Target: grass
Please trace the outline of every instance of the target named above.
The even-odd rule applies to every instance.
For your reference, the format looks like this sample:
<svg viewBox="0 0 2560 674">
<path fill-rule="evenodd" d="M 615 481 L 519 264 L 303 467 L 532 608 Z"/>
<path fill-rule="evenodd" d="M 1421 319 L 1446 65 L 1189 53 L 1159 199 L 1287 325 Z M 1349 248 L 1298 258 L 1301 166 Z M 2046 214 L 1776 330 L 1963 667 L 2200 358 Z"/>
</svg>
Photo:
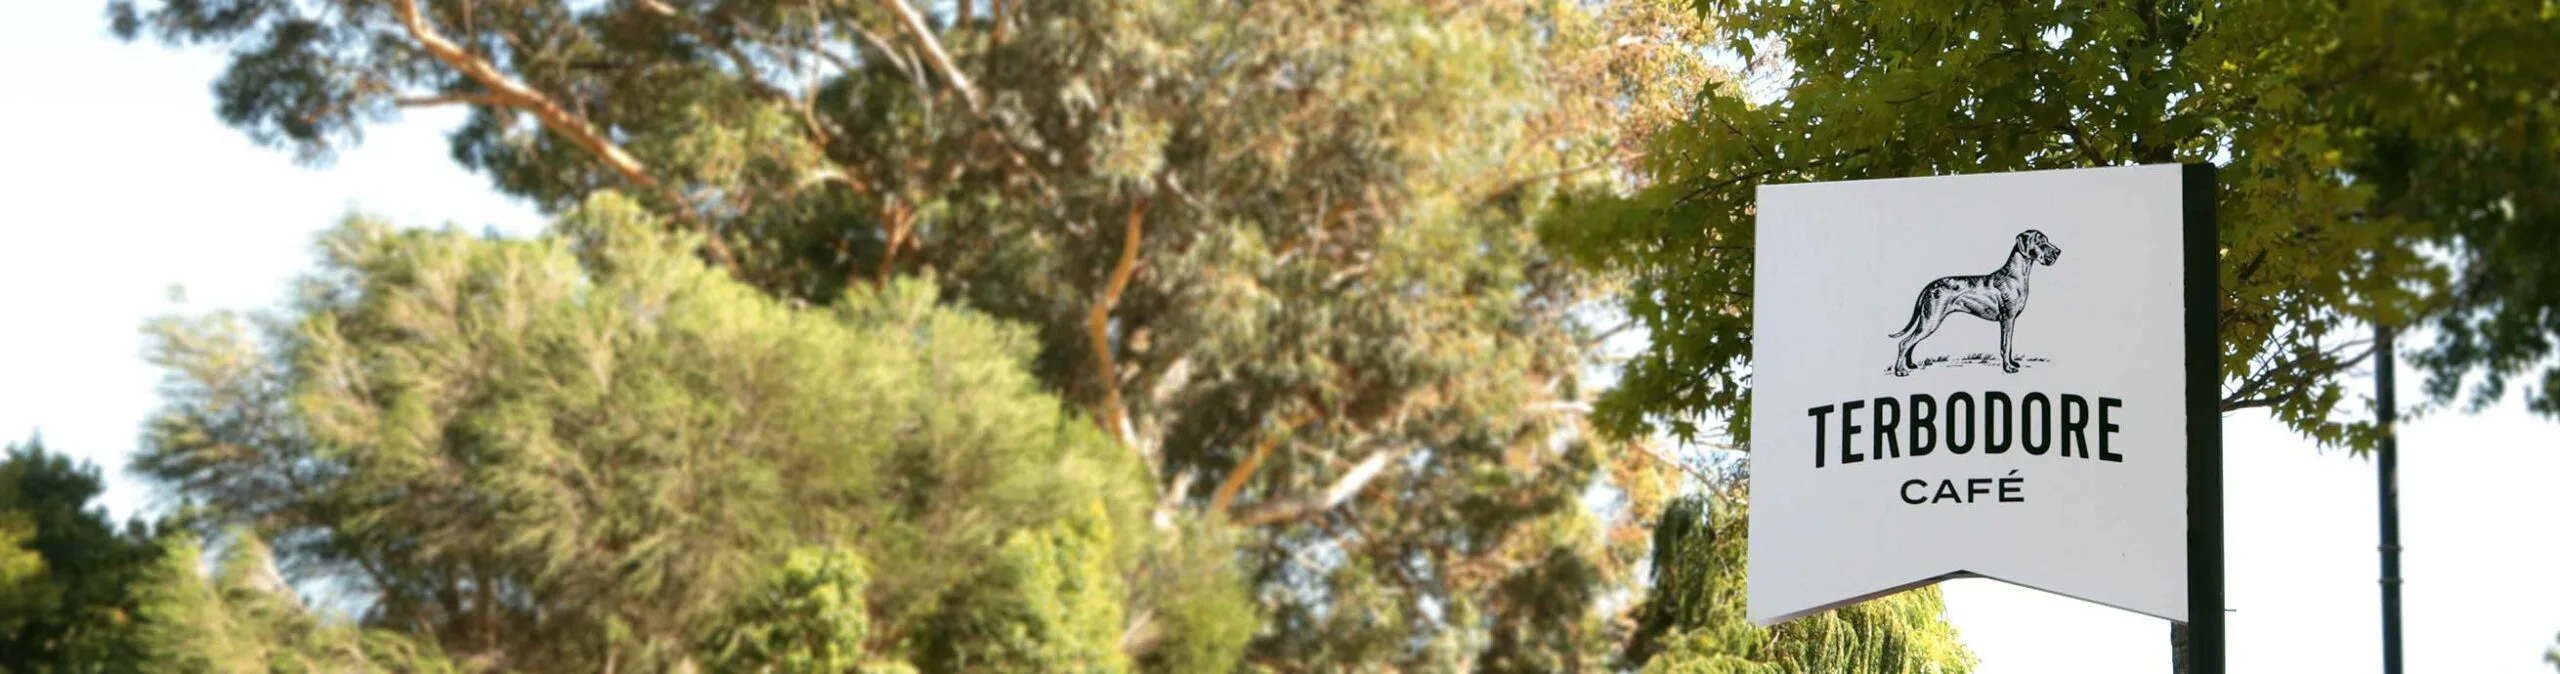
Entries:
<svg viewBox="0 0 2560 674">
<path fill-rule="evenodd" d="M 1914 359 L 1917 365 L 1916 369 L 1927 369 L 1943 365 L 1960 366 L 1982 366 L 1997 367 L 2001 364 L 1997 353 L 1973 353 L 1958 355 L 1943 355 Z M 2020 369 L 2032 368 L 2037 364 L 2050 362 L 2048 358 L 2034 357 L 2019 357 Z M 1887 366 L 1884 371 L 1891 372 L 1891 367 Z"/>
</svg>

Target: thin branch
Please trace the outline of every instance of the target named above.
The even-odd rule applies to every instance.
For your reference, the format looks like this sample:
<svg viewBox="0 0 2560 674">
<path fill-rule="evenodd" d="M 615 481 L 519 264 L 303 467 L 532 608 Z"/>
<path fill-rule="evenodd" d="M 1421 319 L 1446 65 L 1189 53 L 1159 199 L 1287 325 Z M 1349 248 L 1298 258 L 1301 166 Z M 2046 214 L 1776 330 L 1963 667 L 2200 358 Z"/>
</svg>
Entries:
<svg viewBox="0 0 2560 674">
<path fill-rule="evenodd" d="M 990 7 L 989 14 L 991 25 L 989 40 L 991 45 L 1002 45 L 1006 40 L 1008 22 L 1008 0 L 992 0 Z"/>
<path fill-rule="evenodd" d="M 734 41 L 716 34 L 692 17 L 684 15 L 675 8 L 660 0 L 639 0 L 638 5 L 644 10 L 676 22 L 683 31 L 692 36 L 701 43 L 718 51 L 728 58 L 740 76 L 767 96 L 777 98 L 788 98 L 787 94 L 780 88 L 769 83 L 750 57 L 737 47 Z"/>
<path fill-rule="evenodd" d="M 1312 421 L 1317 416 L 1314 409 L 1305 409 L 1287 421 L 1283 428 L 1265 438 L 1246 459 L 1231 471 L 1214 495 L 1209 509 L 1210 513 L 1225 513 L 1236 495 L 1273 450 L 1297 427 Z"/>
<path fill-rule="evenodd" d="M 1703 485 L 1713 485 L 1716 481 L 1715 476 L 1673 458 L 1654 451 L 1647 445 L 1639 443 L 1631 443 L 1630 447 L 1637 453 L 1688 475 L 1696 479 Z"/>
<path fill-rule="evenodd" d="M 1726 116 L 1719 115 L 1715 118 L 1723 126 L 1736 138 L 1742 141 L 1745 147 L 1750 150 L 1756 158 L 1763 162 L 1771 161 L 1770 157 L 1762 150 L 1758 144 L 1753 142 L 1749 135 L 1745 133 Z"/>
<path fill-rule="evenodd" d="M 1103 291 L 1091 308 L 1087 318 L 1088 337 L 1092 347 L 1097 377 L 1103 393 L 1103 399 L 1096 420 L 1108 434 L 1125 446 L 1135 447 L 1117 381 L 1116 366 L 1109 337 L 1110 314 L 1133 275 L 1149 201 L 1141 197 L 1132 204 L 1127 220 L 1121 253 Z"/>
<path fill-rule="evenodd" d="M 856 24 L 848 23 L 846 27 L 882 56 L 899 72 L 920 83 L 922 79 L 916 68 L 910 61 L 899 54 L 897 49 L 879 35 Z M 849 74 L 856 71 L 848 64 L 839 65 Z"/>
<path fill-rule="evenodd" d="M 1828 157 L 1818 158 L 1793 167 L 1772 167 L 1761 170 L 1738 174 L 1726 179 L 1704 184 L 1683 195 L 1677 202 L 1685 203 L 1709 192 L 1729 187 L 1746 180 L 1765 178 L 1779 174 L 1807 170 L 1827 162 L 1843 161 L 1870 153 L 1873 148 L 1861 148 L 1850 152 Z"/>
<path fill-rule="evenodd" d="M 1581 340 L 1580 345 L 1586 348 L 1602 344 L 1614 337 L 1638 326 L 1638 321 L 1634 319 L 1628 319 Z"/>
<path fill-rule="evenodd" d="M 816 102 L 823 79 L 817 76 L 818 67 L 815 61 L 803 61 L 794 57 L 795 64 L 805 64 L 799 75 L 804 82 L 803 91 L 795 102 L 797 110 L 809 131 L 815 146 L 823 156 L 832 144 L 832 135 L 827 128 L 827 124 L 817 113 Z"/>
<path fill-rule="evenodd" d="M 2110 165 L 2098 156 L 2098 149 L 2090 143 L 2078 124 L 2067 119 L 2058 127 L 2067 134 L 2071 140 L 2075 150 L 2089 166 L 2105 166 Z"/>
<path fill-rule="evenodd" d="M 1897 106 L 1910 103 L 1929 96 L 1935 93 L 1934 89 L 1928 89 L 1904 98 L 1887 100 L 1885 104 Z"/>
<path fill-rule="evenodd" d="M 2258 374 L 2244 377 L 2239 388 L 2225 396 L 2219 403 L 2219 410 L 2226 413 L 2251 408 L 2270 407 L 2285 401 L 2292 396 L 2274 394 L 2260 395 L 2261 391 L 2278 384 L 2268 372 L 2262 371 Z M 2319 381 L 2362 365 L 2378 352 L 2371 341 L 2357 340 L 2340 346 L 2330 353 L 2345 353 L 2361 348 L 2361 352 L 2337 357 L 2335 362 L 2323 367 L 2306 370 L 2296 376 L 2305 381 Z"/>
<path fill-rule="evenodd" d="M 399 107 L 407 108 L 418 107 L 429 107 L 458 104 L 482 105 L 495 107 L 505 105 L 498 97 L 487 94 L 452 94 L 450 95 L 410 97 L 399 97 L 394 99 L 394 104 Z"/>
<path fill-rule="evenodd" d="M 1550 400 L 1525 406 L 1521 411 L 1528 412 L 1547 412 L 1551 411 L 1560 412 L 1576 415 L 1588 415 L 1594 413 L 1594 408 L 1591 403 L 1582 401 L 1560 400 Z"/>
<path fill-rule="evenodd" d="M 428 25 L 415 0 L 399 0 L 395 7 L 407 32 L 433 56 L 493 92 L 490 96 L 506 105 L 527 110 L 546 126 L 598 157 L 635 184 L 654 187 L 660 183 L 637 158 L 605 138 L 583 120 L 572 116 L 542 93 L 502 72 L 489 62 L 471 56 L 460 46 L 438 33 Z"/>
<path fill-rule="evenodd" d="M 1375 452 L 1354 466 L 1331 486 L 1317 493 L 1298 498 L 1270 503 L 1239 519 L 1241 524 L 1250 527 L 1284 523 L 1332 510 L 1355 496 L 1385 471 L 1393 461 L 1403 456 L 1407 450 L 1402 447 Z"/>
<path fill-rule="evenodd" d="M 545 94 L 503 72 L 487 60 L 476 57 L 429 25 L 416 0 L 396 0 L 394 8 L 406 32 L 431 55 L 488 90 L 495 107 L 513 108 L 529 112 L 548 129 L 563 136 L 604 163 L 635 185 L 660 191 L 678 211 L 678 216 L 704 233 L 705 251 L 719 264 L 736 274 L 740 268 L 723 242 L 693 215 L 689 201 L 673 188 L 651 175 L 646 165 L 582 119 L 569 113 Z"/>
<path fill-rule="evenodd" d="M 1560 179 L 1612 166 L 1622 162 L 1638 161 L 1647 154 L 1640 151 L 1623 157 L 1612 156 L 1599 159 L 1579 165 L 1549 171 L 1522 177 L 1504 183 L 1484 192 L 1477 198 L 1482 199 L 1502 195 L 1518 189 L 1550 180 Z"/>
<path fill-rule="evenodd" d="M 1175 523 L 1174 513 L 1178 510 L 1180 502 L 1198 475 L 1195 469 L 1185 468 L 1176 474 L 1171 483 L 1163 488 L 1153 513 L 1153 524 L 1160 532 L 1173 530 Z"/>
<path fill-rule="evenodd" d="M 922 48 L 928 61 L 961 96 L 972 114 L 982 114 L 983 110 L 978 94 L 966 76 L 961 73 L 949 55 L 935 37 L 921 14 L 904 0 L 883 0 L 884 4 L 897 16 L 901 25 Z"/>
<path fill-rule="evenodd" d="M 1153 619 L 1155 610 L 1150 608 L 1132 617 L 1118 642 L 1117 647 L 1120 652 L 1134 656 L 1152 649 L 1164 636 L 1163 630 L 1157 628 Z"/>
<path fill-rule="evenodd" d="M 804 176 L 794 183 L 793 191 L 804 190 L 823 183 L 834 183 L 844 185 L 863 197 L 872 197 L 875 193 L 869 184 L 846 173 L 843 166 L 831 165 L 812 172 Z"/>
<path fill-rule="evenodd" d="M 874 289 L 883 288 L 894 274 L 898 252 L 911 238 L 914 209 L 892 200 L 883 200 L 879 206 L 885 243 L 874 281 Z"/>
</svg>

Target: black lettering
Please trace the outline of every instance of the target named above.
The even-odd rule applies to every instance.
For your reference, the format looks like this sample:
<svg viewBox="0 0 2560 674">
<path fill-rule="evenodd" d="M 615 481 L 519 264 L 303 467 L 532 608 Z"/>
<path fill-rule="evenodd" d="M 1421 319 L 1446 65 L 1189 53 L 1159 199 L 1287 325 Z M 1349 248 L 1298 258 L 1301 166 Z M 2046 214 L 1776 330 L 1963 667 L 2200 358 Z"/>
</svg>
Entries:
<svg viewBox="0 0 2560 674">
<path fill-rule="evenodd" d="M 1901 410 L 1899 401 L 1889 397 L 1881 397 L 1873 400 L 1871 417 L 1873 444 L 1871 448 L 1871 455 L 1879 459 L 1890 457 L 1898 458 L 1902 455 L 1899 437 L 1895 434 L 1895 430 L 1900 422 Z"/>
<path fill-rule="evenodd" d="M 2061 397 L 2061 413 L 2062 431 L 2060 456 L 2072 456 L 2074 445 L 2078 447 L 2078 458 L 2089 458 L 2089 447 L 2085 434 L 2088 423 L 2087 400 L 2082 396 L 2064 393 Z"/>
<path fill-rule="evenodd" d="M 1909 504 L 1921 504 L 1927 501 L 1925 497 L 1914 497 L 1910 489 L 1912 486 L 1921 486 L 1925 489 L 1927 485 L 1925 480 L 1914 479 L 1906 481 L 1902 486 L 1901 491 L 1901 496 L 1904 501 Z"/>
<path fill-rule="evenodd" d="M 1986 454 L 2001 454 L 2007 452 L 2016 436 L 2014 407 L 2010 397 L 2004 392 L 1991 391 L 1984 394 L 1983 408 L 1984 450 Z"/>
<path fill-rule="evenodd" d="M 1910 400 L 1910 456 L 1916 457 L 1925 456 L 1933 452 L 1937 443 L 1935 423 L 1936 401 L 1928 394 L 1914 394 Z"/>
<path fill-rule="evenodd" d="M 1975 409 L 1973 396 L 1965 392 L 1958 392 L 1950 395 L 1947 401 L 1946 443 L 1950 452 L 1959 455 L 1968 453 L 1973 449 L 1975 428 L 1978 424 L 1974 414 Z M 1961 436 L 1957 432 L 1958 422 L 1962 422 L 1964 427 Z M 1958 412 L 1958 403 L 1962 403 L 1963 411 Z"/>
<path fill-rule="evenodd" d="M 1841 436 L 1843 440 L 1841 444 L 1841 464 L 1862 462 L 1866 457 L 1854 451 L 1854 437 L 1862 429 L 1854 423 L 1855 412 L 1865 405 L 1865 401 L 1849 401 L 1841 404 Z"/>
<path fill-rule="evenodd" d="M 1964 501 L 1953 480 L 1944 480 L 1939 483 L 1939 488 L 1930 501 L 1933 504 L 1952 500 L 1960 503 Z"/>
<path fill-rule="evenodd" d="M 1814 418 L 1816 427 L 1815 438 L 1816 450 L 1814 454 L 1815 458 L 1815 468 L 1825 467 L 1826 441 L 1826 418 L 1835 409 L 1831 404 L 1809 409 L 1808 415 Z"/>
<path fill-rule="evenodd" d="M 2099 437 L 2097 445 L 2099 460 L 2109 462 L 2122 462 L 2124 457 L 2109 450 L 2112 435 L 2119 431 L 2119 426 L 2110 421 L 2110 410 L 2122 406 L 2122 401 L 2114 398 L 2100 397 L 2097 416 L 2098 421 Z"/>
<path fill-rule="evenodd" d="M 2023 477 L 2016 477 L 2018 470 L 2010 470 L 2008 476 L 1998 479 L 1998 501 L 2004 503 L 2024 503 L 2022 491 Z"/>
<path fill-rule="evenodd" d="M 1990 494 L 1994 480 L 1989 478 L 1972 478 L 1967 480 L 1967 496 L 1965 503 L 1980 503 L 1980 496 Z"/>
<path fill-rule="evenodd" d="M 2027 454 L 2040 456 L 2050 451 L 2053 426 L 2050 399 L 2042 392 L 2032 392 L 2023 397 L 2020 407 L 2020 442 Z"/>
</svg>

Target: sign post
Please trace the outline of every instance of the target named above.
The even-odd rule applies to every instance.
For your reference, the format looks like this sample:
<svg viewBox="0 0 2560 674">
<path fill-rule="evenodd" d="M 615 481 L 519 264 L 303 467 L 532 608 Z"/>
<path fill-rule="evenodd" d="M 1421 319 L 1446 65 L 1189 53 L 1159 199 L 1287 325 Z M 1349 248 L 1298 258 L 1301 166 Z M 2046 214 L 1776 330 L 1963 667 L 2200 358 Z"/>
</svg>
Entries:
<svg viewBox="0 0 2560 674">
<path fill-rule="evenodd" d="M 1748 616 L 1763 626 L 1956 577 L 1983 576 L 2190 624 L 2190 672 L 2220 674 L 2223 658 L 2218 282 L 2212 166 L 2158 165 L 1760 187 L 1755 238 L 1752 530 L 1749 578 Z"/>
<path fill-rule="evenodd" d="M 2191 674 L 2224 674 L 2226 667 L 2224 562 L 2223 475 L 2220 400 L 2222 348 L 2218 331 L 2219 269 L 2218 226 L 2215 198 L 2217 191 L 2214 166 L 2198 163 L 2181 168 L 2183 212 L 2186 324 L 2187 434 L 2189 519 L 2188 523 L 2189 635 L 2187 672 Z"/>
</svg>

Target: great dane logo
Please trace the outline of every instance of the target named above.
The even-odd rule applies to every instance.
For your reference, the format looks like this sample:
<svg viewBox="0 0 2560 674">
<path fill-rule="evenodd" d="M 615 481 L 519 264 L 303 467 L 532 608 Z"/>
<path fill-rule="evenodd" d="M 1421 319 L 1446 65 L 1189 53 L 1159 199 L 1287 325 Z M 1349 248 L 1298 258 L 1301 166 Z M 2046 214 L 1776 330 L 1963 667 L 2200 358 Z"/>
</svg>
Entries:
<svg viewBox="0 0 2560 674">
<path fill-rule="evenodd" d="M 2000 362 L 2003 372 L 2016 373 L 2021 367 L 2013 348 L 2016 321 L 2026 307 L 2029 297 L 2029 275 L 2037 264 L 2053 266 L 2062 251 L 2042 232 L 2032 229 L 2019 233 L 2004 265 L 1990 274 L 1943 277 L 1925 285 L 1916 299 L 1912 314 L 1903 329 L 1888 336 L 1898 338 L 1896 356 L 1889 371 L 1896 376 L 1908 376 L 1910 370 L 1923 366 L 1912 358 L 1915 346 L 1935 333 L 1950 313 L 1961 312 L 2000 324 Z"/>
</svg>

